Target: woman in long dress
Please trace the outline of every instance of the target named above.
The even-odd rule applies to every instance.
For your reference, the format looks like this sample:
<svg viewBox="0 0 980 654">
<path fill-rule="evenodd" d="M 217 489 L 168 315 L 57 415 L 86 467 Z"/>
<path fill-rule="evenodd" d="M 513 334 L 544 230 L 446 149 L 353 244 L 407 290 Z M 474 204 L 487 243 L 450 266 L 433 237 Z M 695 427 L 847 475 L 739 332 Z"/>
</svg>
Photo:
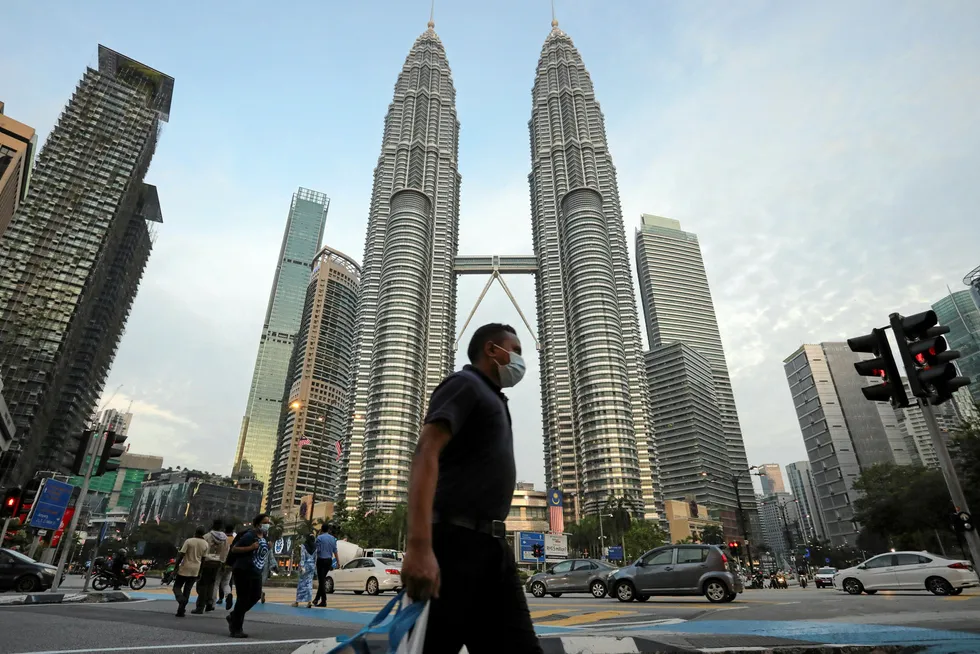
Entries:
<svg viewBox="0 0 980 654">
<path fill-rule="evenodd" d="M 312 607 L 313 587 L 313 579 L 316 572 L 316 542 L 313 535 L 309 534 L 300 550 L 300 563 L 299 568 L 300 574 L 296 594 L 296 600 L 293 604 L 294 607 L 298 607 L 300 603 L 306 602 L 307 609 Z"/>
</svg>

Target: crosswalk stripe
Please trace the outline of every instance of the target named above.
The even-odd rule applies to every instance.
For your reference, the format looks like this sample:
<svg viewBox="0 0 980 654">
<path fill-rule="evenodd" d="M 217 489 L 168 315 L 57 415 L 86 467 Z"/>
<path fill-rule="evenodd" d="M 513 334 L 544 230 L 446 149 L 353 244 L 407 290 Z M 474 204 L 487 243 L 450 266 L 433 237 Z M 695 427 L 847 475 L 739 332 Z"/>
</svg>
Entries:
<svg viewBox="0 0 980 654">
<path fill-rule="evenodd" d="M 636 614 L 636 611 L 601 611 L 599 612 L 589 613 L 558 620 L 538 623 L 539 626 L 572 626 L 596 622 L 607 619 Z"/>
</svg>

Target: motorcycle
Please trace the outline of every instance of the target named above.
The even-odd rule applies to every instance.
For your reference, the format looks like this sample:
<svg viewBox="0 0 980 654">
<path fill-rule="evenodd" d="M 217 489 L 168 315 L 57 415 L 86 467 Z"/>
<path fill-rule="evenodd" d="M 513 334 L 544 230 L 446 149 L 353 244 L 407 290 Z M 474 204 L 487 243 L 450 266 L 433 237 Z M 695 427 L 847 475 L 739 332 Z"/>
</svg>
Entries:
<svg viewBox="0 0 980 654">
<path fill-rule="evenodd" d="M 176 568 L 173 558 L 168 564 L 163 573 L 161 581 L 161 585 L 168 585 L 173 582 L 175 576 Z"/>
<path fill-rule="evenodd" d="M 807 580 L 805 576 L 801 575 L 800 574 L 799 579 L 800 588 L 805 589 L 807 585 Z"/>
<path fill-rule="evenodd" d="M 132 590 L 141 590 L 146 584 L 146 579 L 145 574 L 135 567 L 128 566 L 124 566 L 122 573 L 124 583 Z M 104 591 L 110 586 L 115 586 L 117 582 L 115 574 L 108 570 L 102 570 L 99 571 L 92 581 L 92 586 L 95 591 Z"/>
</svg>

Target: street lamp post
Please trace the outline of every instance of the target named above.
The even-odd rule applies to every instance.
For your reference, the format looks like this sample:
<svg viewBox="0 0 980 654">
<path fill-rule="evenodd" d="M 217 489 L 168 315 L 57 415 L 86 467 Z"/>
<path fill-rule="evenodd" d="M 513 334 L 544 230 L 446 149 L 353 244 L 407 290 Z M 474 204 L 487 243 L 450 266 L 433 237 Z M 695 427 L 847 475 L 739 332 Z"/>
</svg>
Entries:
<svg viewBox="0 0 980 654">
<path fill-rule="evenodd" d="M 604 517 L 615 517 L 611 514 L 602 514 L 600 511 L 598 514 L 600 533 L 600 555 L 599 557 L 601 561 L 604 555 L 603 551 L 604 545 L 604 535 L 602 519 Z"/>
<path fill-rule="evenodd" d="M 756 474 L 760 476 L 765 474 L 752 472 L 760 467 L 758 466 L 752 466 L 748 468 L 732 474 L 730 477 L 735 494 L 736 500 L 741 534 L 746 546 L 746 553 L 748 557 L 748 561 L 750 574 L 754 574 L 754 568 L 748 529 L 746 523 L 746 518 L 739 490 L 739 483 L 742 477 L 746 474 Z"/>
</svg>

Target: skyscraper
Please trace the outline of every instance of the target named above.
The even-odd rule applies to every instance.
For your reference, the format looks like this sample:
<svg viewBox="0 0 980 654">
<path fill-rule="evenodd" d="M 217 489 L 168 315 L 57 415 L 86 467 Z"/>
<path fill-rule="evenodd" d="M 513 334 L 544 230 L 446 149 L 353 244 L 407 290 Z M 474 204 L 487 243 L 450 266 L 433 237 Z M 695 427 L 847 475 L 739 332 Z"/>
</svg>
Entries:
<svg viewBox="0 0 980 654">
<path fill-rule="evenodd" d="M 324 247 L 313 261 L 299 332 L 289 367 L 276 448 L 268 491 L 267 508 L 272 512 L 291 514 L 304 495 L 312 494 L 315 502 L 338 499 L 340 477 L 340 459 L 348 418 L 360 268 L 353 259 L 329 247 Z"/>
<path fill-rule="evenodd" d="M 766 496 L 775 493 L 785 493 L 786 490 L 779 464 L 773 463 L 768 463 L 759 465 L 760 479 L 763 491 L 763 495 Z"/>
<path fill-rule="evenodd" d="M 4 394 L 17 428 L 15 443 L 0 461 L 0 481 L 22 483 L 36 468 L 67 472 L 66 456 L 74 450 L 76 438 L 91 415 L 113 359 L 152 244 L 152 230 L 147 221 L 162 222 L 156 188 L 142 182 L 156 147 L 161 121 L 168 121 L 174 79 L 105 47 L 98 46 L 98 70 L 88 68 L 40 154 L 27 199 L 22 204 L 0 244 L 0 374 L 4 381 Z"/>
<path fill-rule="evenodd" d="M 529 174 L 533 245 L 538 264 L 536 291 L 540 342 L 542 418 L 545 443 L 545 474 L 548 487 L 561 488 L 585 513 L 594 513 L 611 497 L 630 497 L 651 519 L 663 514 L 655 445 L 646 414 L 648 401 L 637 311 L 615 171 L 606 138 L 603 115 L 581 56 L 568 35 L 554 21 L 539 58 L 532 94 L 532 112 L 529 124 L 532 166 Z"/>
<path fill-rule="evenodd" d="M 37 137 L 34 129 L 9 117 L 4 115 L 4 104 L 0 101 L 0 239 L 3 236 L 21 202 L 27 198 L 33 165 Z"/>
<path fill-rule="evenodd" d="M 679 221 L 643 214 L 641 227 L 636 233 L 636 256 L 642 303 L 646 322 L 650 349 L 676 342 L 684 343 L 707 359 L 713 370 L 716 397 L 721 416 L 732 471 L 746 471 L 748 465 L 730 378 L 697 234 L 681 231 Z M 739 492 L 744 509 L 752 519 L 754 532 L 758 524 L 754 490 L 750 478 L 746 474 L 740 483 Z"/>
<path fill-rule="evenodd" d="M 232 472 L 234 479 L 253 478 L 260 480 L 267 488 L 272 464 L 288 371 L 296 337 L 299 331 L 309 283 L 310 266 L 320 247 L 330 202 L 325 194 L 300 187 L 292 197 L 264 323 L 244 418 L 242 424 Z"/>
<path fill-rule="evenodd" d="M 846 343 L 822 343 L 817 345 L 805 344 L 784 360 L 784 369 L 798 417 L 811 468 L 819 506 L 826 529 L 826 535 L 834 545 L 854 544 L 859 530 L 854 520 L 853 502 L 859 497 L 852 485 L 861 471 L 877 463 L 911 464 L 913 460 L 906 437 L 899 428 L 893 409 L 888 405 L 870 402 L 861 394 L 861 388 L 867 384 L 880 382 L 857 375 L 853 364 L 871 356 L 852 352 Z"/>
<path fill-rule="evenodd" d="M 817 494 L 813 479 L 811 467 L 809 461 L 799 461 L 787 465 L 786 470 L 792 494 L 799 503 L 802 525 L 802 531 L 808 542 L 815 538 L 826 539 L 826 528 L 817 501 Z"/>
<path fill-rule="evenodd" d="M 946 338 L 950 350 L 958 350 L 961 356 L 955 363 L 962 376 L 969 377 L 972 383 L 966 387 L 975 403 L 980 403 L 980 311 L 969 290 L 954 292 L 933 304 L 932 309 L 936 312 L 940 325 L 948 326 L 950 331 Z"/>
<path fill-rule="evenodd" d="M 920 407 L 916 404 L 909 385 L 907 379 L 903 378 L 906 395 L 913 403 L 908 407 L 895 410 L 899 426 L 910 445 L 906 446 L 911 450 L 917 453 L 914 463 L 937 469 L 940 468 L 939 459 L 925 418 Z M 956 399 L 952 402 L 946 402 L 933 408 L 934 415 L 942 437 L 947 444 L 952 431 L 961 423 L 954 406 Z"/>
<path fill-rule="evenodd" d="M 410 462 L 429 395 L 452 367 L 455 324 L 455 261 L 458 243 L 460 176 L 457 169 L 459 124 L 455 106 L 455 91 L 445 50 L 431 23 L 415 41 L 396 80 L 393 98 L 385 118 L 381 152 L 375 170 L 363 261 L 349 442 L 344 451 L 344 479 L 347 501 L 387 510 L 406 501 Z"/>
</svg>

